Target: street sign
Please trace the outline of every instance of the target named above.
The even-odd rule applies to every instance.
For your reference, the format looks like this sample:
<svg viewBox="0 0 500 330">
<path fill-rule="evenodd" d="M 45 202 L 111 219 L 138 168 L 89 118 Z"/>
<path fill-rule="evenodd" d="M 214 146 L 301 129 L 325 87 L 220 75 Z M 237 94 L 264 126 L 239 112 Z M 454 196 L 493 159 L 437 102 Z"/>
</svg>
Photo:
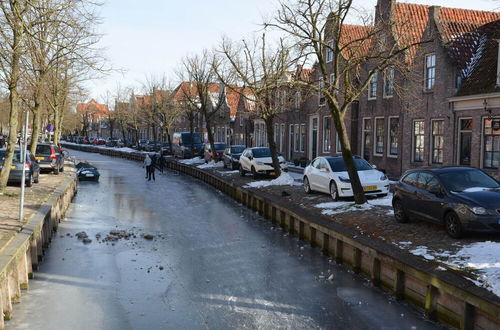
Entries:
<svg viewBox="0 0 500 330">
<path fill-rule="evenodd" d="M 50 124 L 48 124 L 46 128 L 46 130 L 50 132 L 54 130 L 54 125 Z"/>
</svg>

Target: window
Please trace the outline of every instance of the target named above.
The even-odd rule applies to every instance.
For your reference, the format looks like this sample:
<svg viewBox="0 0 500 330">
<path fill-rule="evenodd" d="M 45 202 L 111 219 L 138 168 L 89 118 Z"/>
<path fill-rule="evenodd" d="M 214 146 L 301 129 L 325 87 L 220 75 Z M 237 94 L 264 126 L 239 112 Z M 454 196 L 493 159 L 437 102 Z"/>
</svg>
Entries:
<svg viewBox="0 0 500 330">
<path fill-rule="evenodd" d="M 330 152 L 331 148 L 331 118 L 329 117 L 324 117 L 323 120 L 323 153 L 327 153 Z"/>
<path fill-rule="evenodd" d="M 425 129 L 425 125 L 423 120 L 417 120 L 413 122 L 413 161 L 416 162 L 423 162 L 424 158 L 425 132 L 424 127 Z"/>
<path fill-rule="evenodd" d="M 305 148 L 305 144 L 306 130 L 306 126 L 305 124 L 301 124 L 300 129 L 301 130 L 300 133 L 301 137 L 300 138 L 300 151 L 303 152 L 304 152 Z"/>
<path fill-rule="evenodd" d="M 380 157 L 383 153 L 384 149 L 384 118 L 375 118 L 375 138 L 374 151 L 374 155 L 379 155 Z"/>
<path fill-rule="evenodd" d="M 342 149 L 340 140 L 338 132 L 336 132 L 336 153 L 342 153 Z"/>
<path fill-rule="evenodd" d="M 333 40 L 331 40 L 327 42 L 326 53 L 326 63 L 329 63 L 333 61 L 333 49 L 334 45 Z"/>
<path fill-rule="evenodd" d="M 395 71 L 394 67 L 389 67 L 385 70 L 384 81 L 384 97 L 387 98 L 393 97 L 394 91 L 394 77 Z"/>
<path fill-rule="evenodd" d="M 294 149 L 294 136 L 295 134 L 294 129 L 294 125 L 292 124 L 290 124 L 289 129 L 289 146 L 290 154 Z"/>
<path fill-rule="evenodd" d="M 459 147 L 458 145 L 459 150 L 458 154 L 459 158 L 459 165 L 464 165 L 471 166 L 471 155 L 472 133 L 472 124 L 473 122 L 471 118 L 460 118 L 459 121 Z"/>
<path fill-rule="evenodd" d="M 388 132 L 388 155 L 389 157 L 393 156 L 393 157 L 398 155 L 398 140 L 399 122 L 399 118 L 397 117 L 389 117 Z"/>
<path fill-rule="evenodd" d="M 279 124 L 275 124 L 274 129 L 274 141 L 277 145 L 278 142 L 279 134 Z"/>
<path fill-rule="evenodd" d="M 285 134 L 285 124 L 281 124 L 280 127 L 280 131 L 279 148 L 280 152 L 284 152 L 284 148 Z"/>
<path fill-rule="evenodd" d="M 294 151 L 299 152 L 300 144 L 300 137 L 299 124 L 295 124 L 295 147 Z"/>
<path fill-rule="evenodd" d="M 435 82 L 436 57 L 435 54 L 430 54 L 425 56 L 425 90 L 429 90 L 433 89 Z"/>
<path fill-rule="evenodd" d="M 484 124 L 483 137 L 484 141 L 483 154 L 483 168 L 496 169 L 499 167 L 500 153 L 500 118 L 495 118 L 493 119 L 484 119 Z"/>
<path fill-rule="evenodd" d="M 430 191 L 439 188 L 440 186 L 439 182 L 436 177 L 429 173 L 421 172 L 418 177 L 417 182 L 417 187 Z"/>
<path fill-rule="evenodd" d="M 402 181 L 403 183 L 408 184 L 416 187 L 417 183 L 418 172 L 413 172 L 408 174 L 402 179 Z"/>
<path fill-rule="evenodd" d="M 369 88 L 368 99 L 376 99 L 377 95 L 377 86 L 378 74 L 376 71 L 371 78 L 369 84 Z"/>
<path fill-rule="evenodd" d="M 369 118 L 363 118 L 363 131 L 362 146 L 363 150 L 362 154 L 364 159 L 369 161 L 370 159 L 370 154 L 371 136 L 371 132 L 372 128 L 371 123 L 371 119 Z"/>
<path fill-rule="evenodd" d="M 302 101 L 301 96 L 301 92 L 299 91 L 298 90 L 295 94 L 295 109 L 300 109 Z"/>
<path fill-rule="evenodd" d="M 498 44 L 498 54 L 497 71 L 497 77 L 496 82 L 497 86 L 500 86 L 500 40 L 497 40 Z"/>
<path fill-rule="evenodd" d="M 326 100 L 324 94 L 322 93 L 322 89 L 323 91 L 325 85 L 322 77 L 321 76 L 319 83 L 319 88 L 320 90 L 318 94 L 319 100 L 319 104 L 320 106 L 324 105 Z"/>
<path fill-rule="evenodd" d="M 431 147 L 432 153 L 432 164 L 443 164 L 443 157 L 444 135 L 444 120 L 432 120 L 432 138 L 431 143 L 432 143 Z"/>
</svg>

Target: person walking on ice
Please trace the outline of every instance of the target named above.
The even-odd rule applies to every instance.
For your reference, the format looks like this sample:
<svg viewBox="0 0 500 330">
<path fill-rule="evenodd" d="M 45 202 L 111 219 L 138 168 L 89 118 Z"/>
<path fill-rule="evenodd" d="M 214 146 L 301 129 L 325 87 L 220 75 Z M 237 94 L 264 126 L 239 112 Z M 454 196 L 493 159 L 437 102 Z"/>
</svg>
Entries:
<svg viewBox="0 0 500 330">
<path fill-rule="evenodd" d="M 150 169 L 152 162 L 151 158 L 150 158 L 149 154 L 146 154 L 146 156 L 144 160 L 143 167 L 144 168 L 145 166 L 146 170 L 146 176 L 145 178 L 150 180 Z"/>
</svg>

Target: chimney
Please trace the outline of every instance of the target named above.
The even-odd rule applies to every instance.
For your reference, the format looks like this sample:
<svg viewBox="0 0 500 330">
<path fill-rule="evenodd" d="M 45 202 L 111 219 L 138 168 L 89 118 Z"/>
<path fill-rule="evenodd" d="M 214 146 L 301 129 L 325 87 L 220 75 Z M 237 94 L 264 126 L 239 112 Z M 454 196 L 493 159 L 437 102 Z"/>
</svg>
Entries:
<svg viewBox="0 0 500 330">
<path fill-rule="evenodd" d="M 388 22 L 392 14 L 396 0 L 377 0 L 377 3 L 375 13 L 375 21 L 376 23 L 380 21 L 387 22 Z"/>
</svg>

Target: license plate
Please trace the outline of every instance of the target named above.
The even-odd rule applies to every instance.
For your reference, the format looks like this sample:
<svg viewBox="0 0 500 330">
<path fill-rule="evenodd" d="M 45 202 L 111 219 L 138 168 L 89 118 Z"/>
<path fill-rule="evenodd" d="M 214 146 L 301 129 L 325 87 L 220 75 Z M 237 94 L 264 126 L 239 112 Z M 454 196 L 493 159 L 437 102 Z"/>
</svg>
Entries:
<svg viewBox="0 0 500 330">
<path fill-rule="evenodd" d="M 39 157 L 41 156 L 35 158 L 38 160 L 42 160 L 45 158 L 43 157 Z"/>
<path fill-rule="evenodd" d="M 270 175 L 275 175 L 275 172 L 270 172 Z"/>
<path fill-rule="evenodd" d="M 12 165 L 11 168 L 12 169 L 16 169 L 16 166 Z"/>
<path fill-rule="evenodd" d="M 363 189 L 365 191 L 372 191 L 377 189 L 377 186 L 364 186 Z"/>
<path fill-rule="evenodd" d="M 84 176 L 89 177 L 94 177 L 94 174 L 87 174 Z"/>
</svg>

